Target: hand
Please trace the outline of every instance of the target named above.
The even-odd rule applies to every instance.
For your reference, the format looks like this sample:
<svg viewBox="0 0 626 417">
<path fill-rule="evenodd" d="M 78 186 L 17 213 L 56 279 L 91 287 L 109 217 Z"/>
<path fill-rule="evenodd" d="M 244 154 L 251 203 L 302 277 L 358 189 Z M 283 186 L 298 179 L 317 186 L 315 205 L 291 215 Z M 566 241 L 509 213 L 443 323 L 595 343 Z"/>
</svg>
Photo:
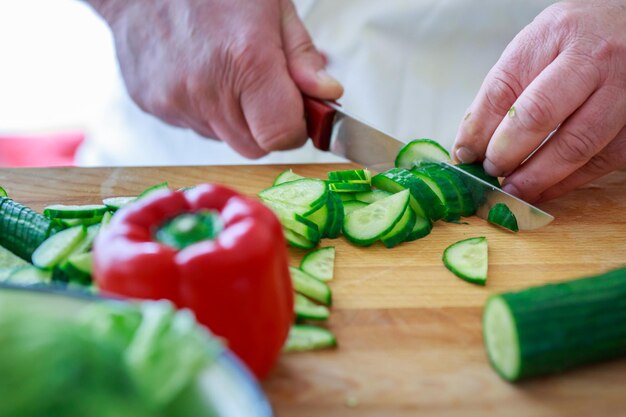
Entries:
<svg viewBox="0 0 626 417">
<path fill-rule="evenodd" d="M 144 110 L 171 124 L 192 129 L 204 137 L 221 139 L 243 156 L 256 159 L 274 150 L 294 148 L 302 145 L 306 139 L 302 93 L 318 98 L 335 100 L 342 95 L 342 87 L 324 71 L 325 62 L 312 43 L 290 0 L 90 0 L 91 5 L 108 21 L 114 35 L 119 63 L 128 91 L 136 103 Z"/>
<path fill-rule="evenodd" d="M 460 127 L 453 150 L 456 159 L 465 163 L 484 158 L 484 169 L 492 175 L 505 177 L 504 189 L 528 201 L 539 201 L 554 198 L 603 175 L 626 165 L 626 0 L 562 1 L 546 9 L 512 41 L 487 77 Z M 533 153 L 556 127 L 557 131 L 537 152 Z"/>
</svg>

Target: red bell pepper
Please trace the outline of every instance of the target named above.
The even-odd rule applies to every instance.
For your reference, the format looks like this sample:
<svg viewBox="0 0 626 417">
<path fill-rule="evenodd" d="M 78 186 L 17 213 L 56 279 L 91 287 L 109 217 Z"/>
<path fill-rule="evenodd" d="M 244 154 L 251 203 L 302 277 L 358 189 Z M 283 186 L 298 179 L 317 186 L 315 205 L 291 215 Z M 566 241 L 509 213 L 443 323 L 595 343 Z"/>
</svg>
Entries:
<svg viewBox="0 0 626 417">
<path fill-rule="evenodd" d="M 207 326 L 213 333 L 226 339 L 231 350 L 235 352 L 260 379 L 267 374 L 280 354 L 293 320 L 293 293 L 288 267 L 288 254 L 280 223 L 270 210 L 259 202 L 245 197 L 220 185 L 203 184 L 186 191 L 160 191 L 135 202 L 120 210 L 99 234 L 94 246 L 94 278 L 99 288 L 106 293 L 145 299 L 169 299 L 179 307 L 193 310 L 199 322 Z M 206 212 L 211 209 L 221 225 L 221 229 L 212 236 L 179 249 L 157 240 L 155 236 L 164 225 L 184 214 Z"/>
</svg>

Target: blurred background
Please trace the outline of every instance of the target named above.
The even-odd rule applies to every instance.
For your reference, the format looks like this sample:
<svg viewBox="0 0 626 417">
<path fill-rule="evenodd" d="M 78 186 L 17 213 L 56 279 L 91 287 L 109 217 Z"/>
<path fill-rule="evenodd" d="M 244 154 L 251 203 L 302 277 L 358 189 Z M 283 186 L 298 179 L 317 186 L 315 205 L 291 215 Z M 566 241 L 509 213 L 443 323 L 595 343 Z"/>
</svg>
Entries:
<svg viewBox="0 0 626 417">
<path fill-rule="evenodd" d="M 69 165 L 75 164 L 84 166 L 325 162 L 339 160 L 308 146 L 300 150 L 276 153 L 256 161 L 245 160 L 220 143 L 201 138 L 190 131 L 171 127 L 140 111 L 127 96 L 118 71 L 111 35 L 105 23 L 83 2 L 75 0 L 0 0 L 0 166 Z M 405 141 L 419 137 L 431 137 L 450 147 L 460 121 L 486 74 L 515 34 L 552 1 L 544 0 L 412 0 L 343 0 L 339 8 L 335 0 L 295 0 L 296 4 L 317 44 L 330 58 L 329 69 L 345 86 L 346 92 L 341 102 L 346 109 L 383 130 Z"/>
</svg>

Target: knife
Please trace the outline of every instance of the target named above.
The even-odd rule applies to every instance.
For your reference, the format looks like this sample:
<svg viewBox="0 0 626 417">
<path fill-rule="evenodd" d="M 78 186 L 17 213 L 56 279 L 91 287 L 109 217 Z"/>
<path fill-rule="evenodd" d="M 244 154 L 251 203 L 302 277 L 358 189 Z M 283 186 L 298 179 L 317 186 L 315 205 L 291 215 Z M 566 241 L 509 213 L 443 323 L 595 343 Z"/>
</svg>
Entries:
<svg viewBox="0 0 626 417">
<path fill-rule="evenodd" d="M 380 172 L 394 167 L 397 154 L 405 144 L 398 140 L 351 115 L 335 103 L 304 97 L 304 104 L 308 135 L 317 149 L 327 151 L 361 165 L 376 172 Z M 554 220 L 553 216 L 530 204 L 447 162 L 429 161 L 438 163 L 446 169 L 454 171 L 471 188 L 473 195 L 482 195 L 475 215 L 487 220 L 489 211 L 493 206 L 499 203 L 506 204 L 515 216 L 520 230 L 531 230 L 539 228 L 548 224 Z"/>
</svg>

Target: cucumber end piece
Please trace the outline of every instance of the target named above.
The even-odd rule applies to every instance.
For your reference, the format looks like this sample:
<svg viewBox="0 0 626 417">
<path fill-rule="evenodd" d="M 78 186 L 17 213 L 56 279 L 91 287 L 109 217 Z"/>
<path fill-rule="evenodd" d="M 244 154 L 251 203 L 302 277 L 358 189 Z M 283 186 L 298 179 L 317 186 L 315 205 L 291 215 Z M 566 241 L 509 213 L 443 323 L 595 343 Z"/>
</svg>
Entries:
<svg viewBox="0 0 626 417">
<path fill-rule="evenodd" d="M 500 296 L 492 296 L 488 300 L 485 306 L 483 317 L 483 335 L 484 343 L 489 361 L 496 372 L 504 379 L 508 381 L 514 381 L 520 378 L 521 370 L 521 356 L 518 332 L 515 319 L 506 301 Z"/>
</svg>

